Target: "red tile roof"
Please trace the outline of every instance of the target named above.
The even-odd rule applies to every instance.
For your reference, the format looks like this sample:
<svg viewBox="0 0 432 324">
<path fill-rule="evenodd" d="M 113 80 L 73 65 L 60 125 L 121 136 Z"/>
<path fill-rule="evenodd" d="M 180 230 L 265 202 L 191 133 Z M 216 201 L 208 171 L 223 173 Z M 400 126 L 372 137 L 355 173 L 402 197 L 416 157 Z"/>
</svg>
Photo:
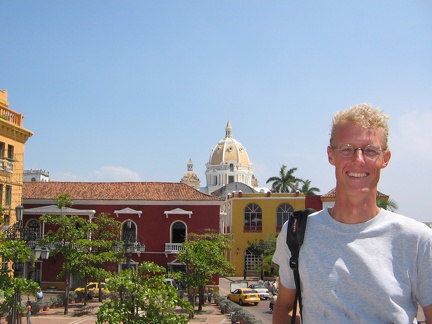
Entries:
<svg viewBox="0 0 432 324">
<path fill-rule="evenodd" d="M 133 200 L 156 201 L 222 201 L 220 198 L 205 194 L 183 183 L 153 182 L 24 182 L 23 187 L 23 199 L 53 199 L 62 194 L 68 193 L 72 200 Z"/>
</svg>

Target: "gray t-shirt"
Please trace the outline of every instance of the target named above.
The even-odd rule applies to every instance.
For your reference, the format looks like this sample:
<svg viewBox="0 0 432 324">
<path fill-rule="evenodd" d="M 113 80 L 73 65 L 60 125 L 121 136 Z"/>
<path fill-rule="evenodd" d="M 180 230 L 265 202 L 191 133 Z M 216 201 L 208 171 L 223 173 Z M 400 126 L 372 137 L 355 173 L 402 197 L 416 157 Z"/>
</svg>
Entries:
<svg viewBox="0 0 432 324">
<path fill-rule="evenodd" d="M 345 224 L 334 220 L 325 209 L 309 216 L 304 242 L 300 250 L 299 269 L 301 281 L 303 308 L 303 323 L 366 323 L 412 323 L 417 311 L 417 302 L 424 307 L 432 304 L 432 230 L 424 224 L 409 218 L 384 210 L 368 222 L 357 224 Z M 289 265 L 290 252 L 286 243 L 286 222 L 277 240 L 277 248 L 272 260 L 280 266 L 280 281 L 286 288 L 295 289 L 292 271 Z"/>
</svg>

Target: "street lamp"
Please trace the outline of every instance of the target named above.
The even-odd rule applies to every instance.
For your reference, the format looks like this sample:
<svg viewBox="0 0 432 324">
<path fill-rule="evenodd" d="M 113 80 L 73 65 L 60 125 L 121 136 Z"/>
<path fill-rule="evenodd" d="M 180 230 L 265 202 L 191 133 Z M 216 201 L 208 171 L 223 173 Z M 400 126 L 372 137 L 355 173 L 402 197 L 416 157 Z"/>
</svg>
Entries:
<svg viewBox="0 0 432 324">
<path fill-rule="evenodd" d="M 139 257 L 141 255 L 140 254 L 145 252 L 145 244 L 139 242 L 134 228 L 132 228 L 132 221 L 128 220 L 126 223 L 126 227 L 122 235 L 123 246 L 126 256 L 126 269 L 129 269 L 131 266 L 131 258 L 133 253 L 137 253 Z"/>
<path fill-rule="evenodd" d="M 123 246 L 124 251 L 126 255 L 126 269 L 130 269 L 131 265 L 131 258 L 133 253 L 137 253 L 139 257 L 140 254 L 145 252 L 145 244 L 139 242 L 136 233 L 136 229 L 132 227 L 132 221 L 127 219 L 126 226 L 123 230 L 122 236 Z M 120 298 L 121 303 L 123 303 L 123 288 L 122 284 L 119 288 Z M 119 251 L 121 246 L 117 245 L 114 247 L 115 251 Z M 134 299 L 134 297 L 131 298 Z"/>
<path fill-rule="evenodd" d="M 38 245 L 36 241 L 37 237 L 36 233 L 28 227 L 23 226 L 23 220 L 24 208 L 22 205 L 18 205 L 15 209 L 16 221 L 13 225 L 8 228 L 6 236 L 8 240 L 19 241 L 25 242 L 27 246 L 31 251 L 34 255 L 37 260 L 42 256 L 44 259 L 48 259 L 49 255 L 49 249 L 45 247 L 43 249 Z M 17 307 L 21 302 L 21 293 L 17 287 L 15 287 L 14 299 L 14 303 L 12 305 L 11 313 L 9 314 L 8 321 L 9 324 L 21 323 L 21 317 L 19 313 L 19 307 Z M 21 262 L 12 260 L 12 268 L 14 271 L 14 277 L 19 278 L 23 277 L 24 264 Z"/>
</svg>

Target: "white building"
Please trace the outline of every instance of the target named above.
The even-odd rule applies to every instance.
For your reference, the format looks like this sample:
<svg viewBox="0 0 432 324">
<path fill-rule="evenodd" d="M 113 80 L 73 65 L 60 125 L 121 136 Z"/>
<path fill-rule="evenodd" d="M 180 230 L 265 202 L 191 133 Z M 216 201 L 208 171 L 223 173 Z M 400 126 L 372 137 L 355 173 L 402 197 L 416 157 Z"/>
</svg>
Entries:
<svg viewBox="0 0 432 324">
<path fill-rule="evenodd" d="M 50 181 L 49 172 L 41 169 L 37 170 L 29 169 L 31 170 L 24 170 L 23 173 L 23 182 L 48 182 Z"/>
</svg>

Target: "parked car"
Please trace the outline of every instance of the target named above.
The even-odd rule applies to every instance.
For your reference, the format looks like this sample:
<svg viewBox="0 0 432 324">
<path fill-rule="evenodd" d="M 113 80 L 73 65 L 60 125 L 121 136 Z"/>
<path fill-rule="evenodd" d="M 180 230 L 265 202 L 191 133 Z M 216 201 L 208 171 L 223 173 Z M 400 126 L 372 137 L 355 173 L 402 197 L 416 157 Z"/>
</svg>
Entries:
<svg viewBox="0 0 432 324">
<path fill-rule="evenodd" d="M 239 305 L 250 304 L 258 305 L 260 298 L 258 294 L 255 290 L 248 288 L 239 288 L 230 293 L 227 295 L 227 299 L 232 301 L 238 303 Z"/>
<path fill-rule="evenodd" d="M 107 293 L 108 295 L 109 291 L 105 286 L 106 286 L 105 282 L 101 282 L 99 287 L 99 283 L 97 282 L 91 282 L 87 284 L 87 294 L 88 299 L 90 299 L 94 297 L 99 297 L 99 288 L 101 288 L 102 292 Z M 80 291 L 85 291 L 85 288 L 83 287 L 79 287 L 74 290 L 76 293 Z"/>
<path fill-rule="evenodd" d="M 252 284 L 247 287 L 250 288 L 258 292 L 260 299 L 267 300 L 270 298 L 270 294 L 269 291 L 264 285 L 260 284 Z"/>
</svg>

